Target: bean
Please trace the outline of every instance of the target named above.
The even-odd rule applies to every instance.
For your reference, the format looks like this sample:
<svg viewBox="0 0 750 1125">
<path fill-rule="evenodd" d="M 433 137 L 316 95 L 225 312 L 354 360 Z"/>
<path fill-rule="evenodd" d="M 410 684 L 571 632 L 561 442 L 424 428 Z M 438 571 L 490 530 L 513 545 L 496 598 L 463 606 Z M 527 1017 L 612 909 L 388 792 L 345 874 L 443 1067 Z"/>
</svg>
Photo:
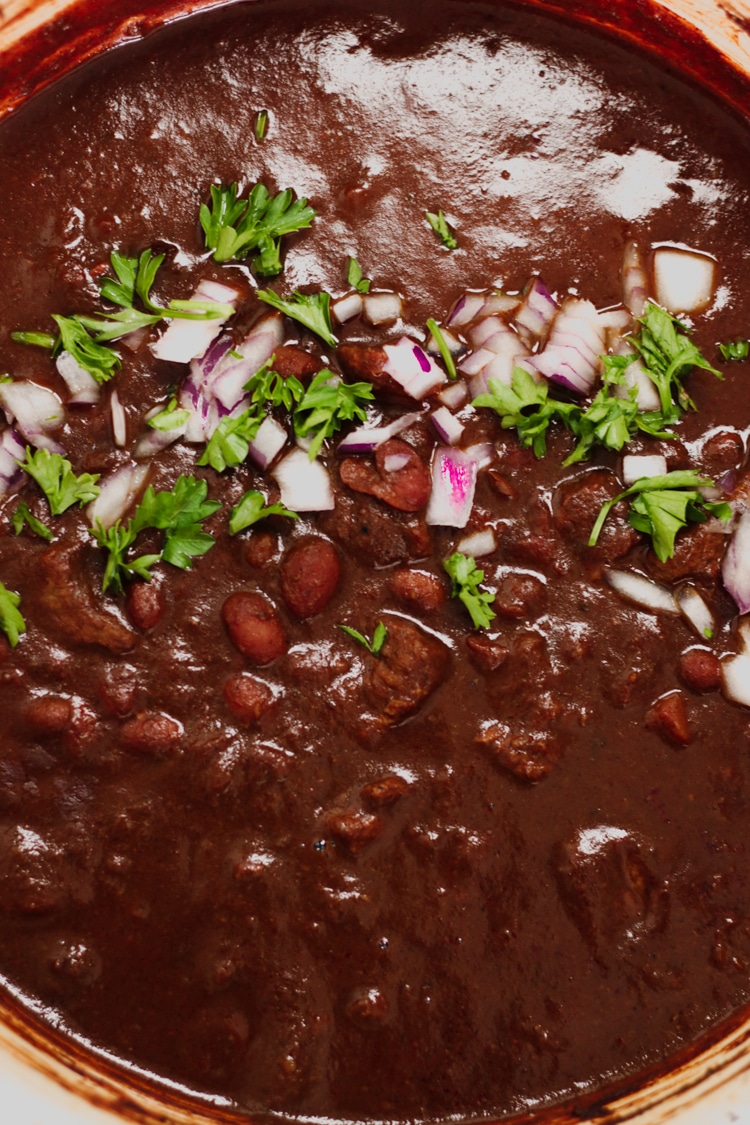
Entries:
<svg viewBox="0 0 750 1125">
<path fill-rule="evenodd" d="M 166 757 L 176 750 L 182 731 L 180 723 L 162 712 L 143 712 L 122 725 L 120 732 L 120 742 L 125 749 L 132 752 L 157 757 Z"/>
<path fill-rule="evenodd" d="M 163 593 L 157 585 L 155 579 L 150 582 L 134 582 L 129 586 L 126 599 L 126 606 L 129 618 L 136 627 L 145 632 L 155 628 L 161 621 L 165 610 Z"/>
<path fill-rule="evenodd" d="M 427 612 L 437 609 L 443 604 L 446 598 L 446 590 L 444 582 L 437 576 L 431 573 L 404 568 L 395 572 L 391 580 L 391 587 L 394 593 L 404 601 L 414 605 L 417 609 Z"/>
<path fill-rule="evenodd" d="M 687 650 L 681 654 L 678 666 L 679 676 L 688 687 L 697 692 L 706 692 L 717 690 L 721 682 L 721 665 L 719 659 L 713 653 L 706 649 L 695 647 Z"/>
<path fill-rule="evenodd" d="M 265 566 L 273 560 L 277 552 L 277 537 L 268 531 L 256 531 L 249 536 L 244 545 L 243 555 L 245 560 L 250 566 L 260 568 Z"/>
<path fill-rule="evenodd" d="M 286 651 L 286 639 L 274 605 L 260 593 L 241 591 L 230 596 L 223 604 L 222 617 L 227 628 L 232 642 L 239 652 L 257 665 L 268 664 Z"/>
<path fill-rule="evenodd" d="M 62 696 L 47 694 L 34 698 L 26 708 L 25 721 L 28 729 L 33 736 L 40 738 L 50 738 L 61 733 L 67 729 L 71 723 L 73 712 L 71 699 Z"/>
<path fill-rule="evenodd" d="M 296 616 L 304 619 L 322 612 L 337 590 L 340 581 L 341 569 L 337 553 L 334 548 L 327 540 L 318 538 L 291 548 L 282 561 L 280 571 L 281 592 L 288 606 Z"/>
<path fill-rule="evenodd" d="M 223 693 L 225 701 L 235 717 L 246 723 L 256 723 L 272 705 L 275 698 L 270 687 L 264 683 L 245 673 L 241 673 L 231 677 L 225 684 Z"/>
</svg>

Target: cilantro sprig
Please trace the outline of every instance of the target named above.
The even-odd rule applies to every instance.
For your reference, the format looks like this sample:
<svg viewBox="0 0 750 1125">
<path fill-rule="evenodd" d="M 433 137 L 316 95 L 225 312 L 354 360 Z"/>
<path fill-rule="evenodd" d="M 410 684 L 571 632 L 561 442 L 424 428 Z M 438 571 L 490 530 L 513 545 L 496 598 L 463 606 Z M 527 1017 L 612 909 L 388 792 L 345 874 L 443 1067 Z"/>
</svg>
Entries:
<svg viewBox="0 0 750 1125">
<path fill-rule="evenodd" d="M 47 541 L 51 541 L 54 537 L 52 530 L 34 516 L 26 503 L 20 502 L 17 506 L 11 517 L 11 525 L 16 536 L 20 535 L 26 525 L 37 536 Z"/>
<path fill-rule="evenodd" d="M 489 392 L 474 398 L 472 405 L 491 408 L 500 414 L 502 428 L 515 427 L 523 447 L 531 447 L 536 457 L 541 458 L 546 452 L 546 433 L 552 421 L 558 420 L 571 429 L 572 418 L 581 410 L 576 404 L 554 399 L 550 396 L 547 381 L 536 382 L 526 370 L 517 366 L 513 372 L 510 388 L 493 377 L 489 381 Z"/>
<path fill-rule="evenodd" d="M 6 588 L 4 584 L 0 581 L 0 626 L 7 637 L 11 647 L 15 648 L 19 642 L 20 636 L 26 632 L 26 623 L 19 609 L 20 597 L 17 593 Z"/>
<path fill-rule="evenodd" d="M 299 520 L 298 514 L 285 508 L 281 503 L 266 505 L 265 498 L 259 490 L 249 490 L 243 496 L 239 502 L 232 510 L 229 522 L 229 533 L 233 536 L 257 522 L 270 516 L 277 515 Z"/>
<path fill-rule="evenodd" d="M 715 503 L 705 500 L 699 489 L 714 484 L 710 479 L 700 477 L 695 470 L 679 470 L 655 477 L 644 477 L 616 496 L 603 504 L 589 538 L 589 546 L 595 546 L 605 522 L 612 508 L 624 498 L 630 501 L 629 521 L 633 527 L 651 536 L 655 554 L 662 563 L 674 555 L 676 534 L 690 522 L 704 523 L 711 514 L 726 523 L 731 517 L 731 509 L 726 502 Z"/>
<path fill-rule="evenodd" d="M 682 384 L 682 380 L 693 367 L 703 369 L 723 380 L 723 375 L 706 360 L 687 334 L 684 324 L 652 301 L 648 301 L 643 316 L 639 319 L 640 331 L 629 339 L 640 356 L 659 394 L 662 415 L 666 424 L 677 421 L 682 411 L 695 409 L 695 405 Z"/>
<path fill-rule="evenodd" d="M 362 382 L 347 384 L 329 369 L 323 369 L 314 377 L 294 414 L 294 426 L 297 436 L 304 439 L 312 438 L 308 453 L 311 461 L 317 456 L 325 440 L 340 429 L 345 421 L 357 420 L 366 421 L 367 415 L 362 403 L 372 400 L 374 396 L 372 386 L 368 383 Z"/>
<path fill-rule="evenodd" d="M 216 540 L 202 529 L 201 524 L 221 507 L 219 502 L 207 499 L 207 481 L 181 475 L 172 490 L 156 492 L 150 485 L 132 517 L 125 525 L 119 521 L 107 530 L 99 523 L 92 531 L 99 546 L 108 552 L 102 588 L 105 592 L 111 587 L 122 593 L 125 581 L 136 576 L 150 581 L 152 567 L 161 560 L 181 569 L 190 568 L 193 559 L 203 555 L 214 546 Z M 140 533 L 147 529 L 164 530 L 162 551 L 129 558 L 129 553 Z"/>
<path fill-rule="evenodd" d="M 60 455 L 42 448 L 32 451 L 27 445 L 25 457 L 19 464 L 21 468 L 36 481 L 46 497 L 52 515 L 60 515 L 76 504 L 83 505 L 96 499 L 101 491 L 98 485 L 99 475 L 84 473 L 77 476 L 73 470 L 71 462 Z"/>
<path fill-rule="evenodd" d="M 227 187 L 213 184 L 211 188 L 211 205 L 202 204 L 200 210 L 200 222 L 204 232 L 206 248 L 213 251 L 214 262 L 222 263 L 232 259 L 243 260 L 253 249 L 258 251 L 253 263 L 254 271 L 262 276 L 276 276 L 282 269 L 280 250 L 282 237 L 310 226 L 316 214 L 305 198 L 295 199 L 291 189 L 287 189 L 272 197 L 263 184 L 255 184 L 247 198 L 238 198 L 239 185 L 235 183 Z"/>
<path fill-rule="evenodd" d="M 326 291 L 312 294 L 303 294 L 296 290 L 289 299 L 283 299 L 271 290 L 259 290 L 256 295 L 260 299 L 301 324 L 320 337 L 330 346 L 335 347 L 338 341 L 332 330 L 330 307 L 330 296 Z"/>
<path fill-rule="evenodd" d="M 347 264 L 347 282 L 358 292 L 363 295 L 368 294 L 371 286 L 371 280 L 364 278 L 361 268 L 357 260 L 353 257 L 349 257 Z"/>
<path fill-rule="evenodd" d="M 725 361 L 734 361 L 747 359 L 750 355 L 750 340 L 744 339 L 743 340 L 729 341 L 719 343 L 718 347 L 722 356 Z"/>
<path fill-rule="evenodd" d="M 352 627 L 340 624 L 336 627 L 348 636 L 363 646 L 369 652 L 375 656 L 379 655 L 387 638 L 388 633 L 387 628 L 382 621 L 378 621 L 373 633 L 372 642 L 366 636 Z"/>
<path fill-rule="evenodd" d="M 458 248 L 458 242 L 454 234 L 449 226 L 443 211 L 441 209 L 436 213 L 425 212 L 425 218 L 437 236 L 445 247 L 450 250 L 454 250 Z"/>
<path fill-rule="evenodd" d="M 249 380 L 243 388 L 249 395 L 253 404 L 273 408 L 283 407 L 287 412 L 291 412 L 304 396 L 305 390 L 303 385 L 296 377 L 292 376 L 285 378 L 273 369 L 273 355 Z"/>
<path fill-rule="evenodd" d="M 476 628 L 487 628 L 496 615 L 490 607 L 495 595 L 489 591 L 480 589 L 480 585 L 484 579 L 484 570 L 477 568 L 473 557 L 456 552 L 442 564 L 452 580 L 451 596 L 459 598 L 468 611 Z"/>
</svg>

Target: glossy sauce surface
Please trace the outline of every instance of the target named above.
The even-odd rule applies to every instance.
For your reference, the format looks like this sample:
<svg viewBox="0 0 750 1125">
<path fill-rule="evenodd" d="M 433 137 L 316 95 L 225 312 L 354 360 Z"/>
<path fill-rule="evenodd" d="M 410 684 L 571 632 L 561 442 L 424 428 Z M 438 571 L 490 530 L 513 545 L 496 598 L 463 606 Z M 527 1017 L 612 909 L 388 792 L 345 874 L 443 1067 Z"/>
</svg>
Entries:
<svg viewBox="0 0 750 1125">
<path fill-rule="evenodd" d="M 685 651 L 736 652 L 736 609 L 709 567 L 698 579 L 719 620 L 714 638 L 699 645 L 684 620 L 639 611 L 604 584 L 603 567 L 630 531 L 620 520 L 601 552 L 586 551 L 583 518 L 568 502 L 592 467 L 560 468 L 571 441 L 558 433 L 539 462 L 486 412 L 466 412 L 466 440 L 494 442 L 496 476 L 481 474 L 472 526 L 494 526 L 499 549 L 482 563 L 499 615 L 481 642 L 440 566 L 460 537 L 345 486 L 332 450 L 336 511 L 229 538 L 226 514 L 246 489 L 273 485 L 248 465 L 223 475 L 195 468 L 196 448 L 179 443 L 152 462 L 156 489 L 196 471 L 225 507 L 209 523 L 218 545 L 186 573 L 163 567 L 154 582 L 161 613 L 153 626 L 130 601 L 99 598 L 102 560 L 78 511 L 61 519 L 55 544 L 10 534 L 11 498 L 0 518 L 0 580 L 21 595 L 29 632 L 0 666 L 0 966 L 9 983 L 72 1033 L 147 1071 L 247 1112 L 309 1117 L 419 1119 L 518 1112 L 616 1082 L 681 1049 L 746 1003 L 750 928 L 746 818 L 748 713 L 714 692 L 693 691 L 679 671 Z M 245 300 L 231 331 L 238 341 L 260 310 L 247 267 L 207 262 L 196 218 L 212 180 L 292 188 L 317 208 L 314 228 L 289 240 L 279 289 L 345 290 L 345 256 L 353 253 L 376 285 L 405 295 L 404 324 L 394 333 L 355 321 L 342 335 L 347 343 L 379 343 L 443 317 L 464 289 L 520 288 L 535 271 L 559 294 L 571 290 L 603 307 L 619 303 L 625 241 L 686 243 L 718 258 L 721 278 L 713 309 L 696 320 L 696 340 L 713 361 L 716 341 L 748 332 L 748 131 L 704 96 L 609 41 L 515 9 L 433 4 L 402 9 L 241 3 L 169 28 L 90 66 L 6 120 L 0 133 L 0 367 L 63 391 L 47 355 L 9 341 L 15 328 L 49 330 L 49 314 L 97 308 L 97 279 L 113 250 L 167 249 L 163 293 L 186 298 L 202 276 L 238 285 Z M 746 364 L 733 364 L 723 383 L 696 371 L 688 384 L 699 408 L 665 452 L 672 466 L 741 474 L 750 412 Z M 145 414 L 183 374 L 142 347 L 124 354 L 117 385 L 133 447 Z M 224 607 L 233 595 L 263 593 L 276 606 L 284 652 L 259 668 L 239 650 Z M 112 448 L 107 392 L 100 407 L 70 410 L 62 441 L 77 471 L 108 472 L 130 456 Z M 340 578 L 320 613 L 297 613 L 288 578 L 292 550 L 326 542 L 340 563 Z M 684 696 L 690 738 L 678 746 L 648 725 L 654 701 L 675 690 Z M 383 659 L 373 658 L 335 628 L 343 622 L 371 636 L 379 619 L 390 629 Z M 422 216 L 442 207 L 459 233 L 459 250 L 442 250 Z M 624 564 L 674 580 L 637 541 Z M 435 437 L 423 424 L 403 435 L 427 465 Z M 288 323 L 288 339 L 337 364 L 336 355 Z M 245 676 L 271 705 L 248 711 Z M 253 136 L 258 109 L 271 115 L 266 140 Z M 31 486 L 22 494 L 41 518 L 45 508 Z M 509 751 L 497 724 L 522 740 Z M 599 470 L 610 474 L 619 461 L 600 455 Z"/>
</svg>

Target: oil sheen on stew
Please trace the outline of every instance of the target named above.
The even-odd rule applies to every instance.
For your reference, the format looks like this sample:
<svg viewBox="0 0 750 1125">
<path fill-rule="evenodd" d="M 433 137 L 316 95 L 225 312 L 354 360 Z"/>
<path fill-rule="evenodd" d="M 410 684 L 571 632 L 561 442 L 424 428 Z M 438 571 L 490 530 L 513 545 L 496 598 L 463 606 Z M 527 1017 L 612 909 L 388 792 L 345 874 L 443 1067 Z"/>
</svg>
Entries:
<svg viewBox="0 0 750 1125">
<path fill-rule="evenodd" d="M 75 1038 L 239 1112 L 339 1119 L 509 1115 L 624 1080 L 690 1045 L 746 1004 L 750 937 L 747 681 L 741 613 L 746 605 L 745 456 L 750 407 L 743 342 L 750 328 L 747 128 L 695 89 L 607 39 L 517 9 L 436 3 L 408 8 L 241 3 L 170 26 L 77 72 L 4 121 L 0 135 L 0 361 L 5 495 L 0 516 L 3 646 L 0 655 L 0 968 L 9 985 Z M 316 218 L 217 260 L 207 249 L 198 209 L 236 181 L 240 200 L 258 183 Z M 299 291 L 319 315 L 329 293 L 346 323 L 310 329 L 256 295 Z M 110 369 L 85 382 L 78 359 L 117 311 L 136 331 L 107 343 Z M 184 319 L 177 335 L 157 309 L 197 297 L 232 306 L 208 326 Z M 128 273 L 144 250 L 164 257 L 145 303 Z M 638 400 L 617 387 L 648 340 Z M 644 476 L 652 483 L 618 502 L 588 545 L 601 506 Z M 676 351 L 686 355 L 648 407 L 648 389 Z M 455 381 L 428 336 L 429 318 L 459 367 Z M 504 409 L 470 403 L 494 389 Z M 69 334 L 54 355 L 55 314 Z M 609 421 L 595 435 L 594 395 Z M 311 383 L 325 401 L 314 416 Z"/>
</svg>

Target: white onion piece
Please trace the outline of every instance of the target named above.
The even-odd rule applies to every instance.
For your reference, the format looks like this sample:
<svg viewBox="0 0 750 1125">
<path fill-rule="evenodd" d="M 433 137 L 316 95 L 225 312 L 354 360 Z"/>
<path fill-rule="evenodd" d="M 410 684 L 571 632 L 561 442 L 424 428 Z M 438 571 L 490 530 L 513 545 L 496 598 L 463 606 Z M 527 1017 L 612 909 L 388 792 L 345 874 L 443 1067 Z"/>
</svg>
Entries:
<svg viewBox="0 0 750 1125">
<path fill-rule="evenodd" d="M 624 249 L 622 270 L 623 304 L 633 317 L 642 317 L 646 304 L 650 296 L 650 288 L 640 249 L 634 241 L 628 241 Z"/>
<path fill-rule="evenodd" d="M 454 445 L 459 442 L 464 430 L 464 426 L 445 406 L 441 406 L 430 415 L 430 419 L 439 437 L 448 445 Z"/>
<path fill-rule="evenodd" d="M 310 461 L 306 452 L 300 449 L 294 449 L 279 462 L 271 474 L 278 483 L 281 494 L 281 503 L 291 511 L 300 512 L 332 510 L 335 506 L 334 497 L 328 472 L 319 460 Z"/>
<path fill-rule="evenodd" d="M 339 324 L 343 324 L 362 315 L 364 306 L 362 293 L 357 292 L 353 292 L 338 299 L 331 304 L 331 312 L 333 317 Z"/>
<path fill-rule="evenodd" d="M 65 383 L 70 393 L 69 403 L 80 405 L 88 405 L 98 402 L 101 394 L 100 386 L 89 372 L 80 366 L 71 354 L 63 350 L 56 359 L 56 369 Z"/>
<path fill-rule="evenodd" d="M 457 355 L 462 351 L 464 346 L 459 338 L 446 328 L 442 328 L 441 333 L 444 343 L 451 355 Z M 432 333 L 430 333 L 425 346 L 427 350 L 434 354 L 440 354 L 440 346 Z"/>
<path fill-rule="evenodd" d="M 261 424 L 253 441 L 249 446 L 248 454 L 261 469 L 265 470 L 268 466 L 283 449 L 287 441 L 287 431 L 277 420 L 268 415 Z"/>
<path fill-rule="evenodd" d="M 628 486 L 632 485 L 635 481 L 645 477 L 658 477 L 666 474 L 667 470 L 666 458 L 662 455 L 641 455 L 625 454 L 622 461 L 622 474 L 623 482 Z"/>
<path fill-rule="evenodd" d="M 660 399 L 658 391 L 653 381 L 639 358 L 637 358 L 623 369 L 623 382 L 615 387 L 614 392 L 616 397 L 626 398 L 634 387 L 636 391 L 635 398 L 639 411 L 644 412 L 658 410 L 660 406 Z M 618 354 L 632 354 L 626 344 L 623 349 L 618 349 Z"/>
<path fill-rule="evenodd" d="M 393 453 L 383 458 L 383 468 L 386 473 L 395 473 L 406 467 L 411 462 L 411 454 L 405 453 Z"/>
<path fill-rule="evenodd" d="M 693 586 L 685 585 L 674 594 L 676 604 L 683 615 L 702 639 L 710 639 L 713 635 L 715 627 L 715 620 L 712 612 L 698 591 Z"/>
<path fill-rule="evenodd" d="M 627 571 L 608 570 L 605 574 L 606 581 L 622 596 L 647 609 L 664 612 L 676 616 L 679 612 L 672 593 L 665 587 L 641 575 Z"/>
<path fill-rule="evenodd" d="M 395 322 L 402 316 L 402 300 L 399 294 L 391 292 L 379 292 L 366 294 L 363 299 L 363 317 L 370 324 L 374 326 Z"/>
<path fill-rule="evenodd" d="M 119 447 L 124 447 L 127 440 L 127 427 L 125 411 L 120 401 L 117 391 L 112 390 L 110 400 L 110 412 L 114 443 Z"/>
<path fill-rule="evenodd" d="M 744 654 L 726 656 L 721 660 L 722 690 L 726 699 L 744 706 L 750 706 L 750 655 Z"/>
<path fill-rule="evenodd" d="M 0 437 L 0 495 L 8 494 L 18 489 L 23 483 L 26 478 L 26 474 L 17 463 L 25 459 L 26 448 L 13 428 L 6 428 Z"/>
<path fill-rule="evenodd" d="M 468 447 L 464 451 L 466 455 L 470 457 L 476 462 L 478 469 L 485 468 L 495 460 L 496 454 L 496 447 L 491 443 L 487 442 L 485 443 L 478 443 Z"/>
<path fill-rule="evenodd" d="M 472 510 L 478 470 L 477 461 L 470 453 L 452 448 L 438 447 L 434 456 L 432 468 L 432 490 L 425 518 L 428 525 L 462 528 L 466 526 Z"/>
<path fill-rule="evenodd" d="M 523 301 L 514 319 L 525 342 L 530 343 L 540 340 L 546 333 L 558 310 L 558 305 L 539 276 L 534 276 L 528 285 L 524 295 Z"/>
<path fill-rule="evenodd" d="M 149 346 L 152 353 L 156 358 L 172 362 L 187 363 L 196 358 L 204 355 L 222 328 L 229 316 L 222 316 L 214 318 L 201 320 L 181 319 L 172 319 L 161 337 Z M 199 284 L 192 296 L 192 300 L 215 302 L 230 305 L 234 311 L 239 299 L 238 291 L 211 281 L 204 278 Z"/>
<path fill-rule="evenodd" d="M 48 435 L 52 432 L 61 427 L 65 420 L 65 412 L 59 397 L 47 388 L 27 381 L 0 383 L 0 402 L 10 423 L 15 422 L 16 428 L 28 442 L 38 448 L 44 448 L 54 453 L 64 454 L 64 448 Z"/>
<path fill-rule="evenodd" d="M 100 494 L 86 509 L 92 527 L 99 523 L 107 530 L 124 517 L 137 498 L 145 482 L 150 470 L 148 465 L 138 465 L 130 464 L 119 469 L 99 482 Z"/>
<path fill-rule="evenodd" d="M 413 412 L 398 417 L 390 423 L 384 426 L 376 427 L 363 426 L 353 431 L 340 441 L 338 447 L 338 452 L 357 453 L 365 453 L 372 452 L 391 438 L 401 432 L 423 416 L 421 412 Z"/>
<path fill-rule="evenodd" d="M 456 550 L 462 554 L 476 558 L 483 557 L 493 553 L 497 547 L 497 542 L 494 530 L 490 527 L 486 529 L 473 533 L 461 539 L 457 546 Z"/>
<path fill-rule="evenodd" d="M 384 350 L 388 358 L 382 369 L 388 374 L 413 398 L 421 399 L 437 387 L 446 383 L 448 377 L 432 360 L 420 345 L 406 337 L 402 337 L 395 345 L 385 345 Z"/>
<path fill-rule="evenodd" d="M 437 397 L 442 404 L 454 410 L 460 408 L 466 403 L 468 394 L 465 382 L 458 380 L 450 384 L 444 389 L 438 393 Z"/>
<path fill-rule="evenodd" d="M 493 315 L 497 313 L 506 313 L 511 312 L 518 308 L 521 302 L 521 296 L 507 294 L 500 291 L 493 291 L 488 294 L 486 294 L 482 311 L 483 316 Z"/>
<path fill-rule="evenodd" d="M 750 510 L 744 510 L 734 529 L 722 564 L 722 579 L 725 588 L 735 601 L 741 614 L 750 612 Z"/>
<path fill-rule="evenodd" d="M 690 313 L 706 307 L 712 301 L 715 285 L 716 263 L 710 256 L 690 250 L 662 246 L 654 252 L 654 272 L 656 301 L 672 313 Z"/>
<path fill-rule="evenodd" d="M 741 651 L 750 654 L 750 618 L 745 617 L 738 621 L 737 630 L 737 637 Z"/>
</svg>

